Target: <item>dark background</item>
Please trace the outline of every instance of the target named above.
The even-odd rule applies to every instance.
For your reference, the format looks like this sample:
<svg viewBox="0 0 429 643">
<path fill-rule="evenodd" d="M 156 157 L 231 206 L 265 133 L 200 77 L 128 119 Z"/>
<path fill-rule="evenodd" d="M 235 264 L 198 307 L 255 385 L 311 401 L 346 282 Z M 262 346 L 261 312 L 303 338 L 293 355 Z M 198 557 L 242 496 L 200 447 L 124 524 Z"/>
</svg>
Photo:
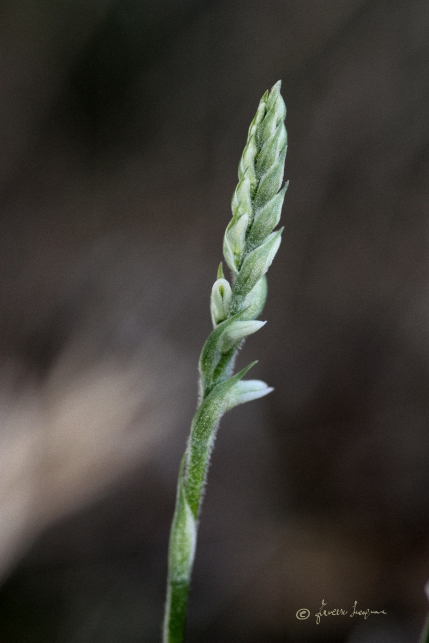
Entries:
<svg viewBox="0 0 429 643">
<path fill-rule="evenodd" d="M 173 507 L 177 469 L 196 402 L 196 366 L 200 349 L 210 330 L 209 295 L 221 255 L 221 245 L 247 129 L 263 92 L 281 78 L 288 111 L 289 152 L 285 171 L 291 184 L 285 200 L 283 244 L 269 274 L 268 325 L 245 344 L 240 363 L 260 359 L 253 373 L 277 389 L 268 398 L 233 410 L 222 422 L 210 471 L 190 602 L 187 642 L 264 643 L 290 642 L 415 643 L 427 609 L 424 587 L 429 575 L 429 8 L 427 0 L 90 0 L 3 0 L 0 9 L 0 525 L 0 569 L 4 580 L 0 594 L 0 643 L 130 643 L 159 641 L 163 607 L 168 533 Z M 385 610 L 387 615 L 354 618 L 330 616 L 317 626 L 313 617 L 323 599 L 331 608 Z M 294 616 L 299 608 L 308 608 L 313 616 L 302 622 Z"/>
</svg>

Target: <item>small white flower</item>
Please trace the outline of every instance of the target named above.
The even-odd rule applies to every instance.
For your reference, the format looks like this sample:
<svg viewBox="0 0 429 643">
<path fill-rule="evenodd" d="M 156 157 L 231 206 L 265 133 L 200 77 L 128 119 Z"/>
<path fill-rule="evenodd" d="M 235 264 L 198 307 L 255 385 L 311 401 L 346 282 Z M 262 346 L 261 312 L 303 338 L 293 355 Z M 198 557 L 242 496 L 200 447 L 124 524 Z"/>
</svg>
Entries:
<svg viewBox="0 0 429 643">
<path fill-rule="evenodd" d="M 232 293 L 229 282 L 223 278 L 219 278 L 214 284 L 212 288 L 211 297 L 210 308 L 213 326 L 214 328 L 228 317 L 230 304 Z"/>
</svg>

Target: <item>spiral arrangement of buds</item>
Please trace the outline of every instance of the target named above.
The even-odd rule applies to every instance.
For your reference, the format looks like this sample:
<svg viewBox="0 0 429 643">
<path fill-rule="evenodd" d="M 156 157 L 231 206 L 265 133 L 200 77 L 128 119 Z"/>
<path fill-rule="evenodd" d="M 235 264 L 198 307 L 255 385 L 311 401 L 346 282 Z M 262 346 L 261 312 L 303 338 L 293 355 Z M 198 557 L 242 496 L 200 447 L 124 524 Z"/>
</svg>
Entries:
<svg viewBox="0 0 429 643">
<path fill-rule="evenodd" d="M 223 244 L 223 254 L 231 273 L 231 283 L 224 277 L 222 262 L 212 289 L 210 309 L 214 329 L 203 347 L 199 362 L 199 404 L 191 426 L 189 441 L 180 466 L 175 511 L 170 535 L 167 595 L 163 632 L 163 643 L 183 643 L 187 598 L 197 539 L 197 522 L 208 465 L 219 421 L 225 412 L 238 405 L 264 396 L 274 389 L 259 380 L 243 380 L 245 375 L 255 361 L 233 376 L 235 357 L 244 339 L 261 328 L 266 322 L 256 320 L 264 307 L 267 291 L 266 274 L 280 246 L 282 230 L 273 231 L 279 222 L 287 184 L 281 189 L 287 145 L 287 136 L 284 124 L 286 108 L 280 93 L 280 80 L 262 98 L 249 129 L 247 141 L 239 166 L 239 181 L 232 199 L 232 218 L 226 229 Z"/>
</svg>

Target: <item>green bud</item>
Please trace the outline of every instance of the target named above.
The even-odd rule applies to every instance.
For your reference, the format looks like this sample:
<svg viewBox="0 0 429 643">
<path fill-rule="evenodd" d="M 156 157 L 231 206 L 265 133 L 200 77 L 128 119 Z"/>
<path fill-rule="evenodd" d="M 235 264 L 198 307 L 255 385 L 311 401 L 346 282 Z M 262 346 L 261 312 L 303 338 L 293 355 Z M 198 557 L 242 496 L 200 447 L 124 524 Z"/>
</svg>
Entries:
<svg viewBox="0 0 429 643">
<path fill-rule="evenodd" d="M 267 90 L 262 97 L 259 103 L 256 114 L 252 121 L 248 131 L 248 140 L 254 135 L 258 126 L 264 117 L 266 113 L 267 107 L 266 102 L 268 98 L 269 92 Z"/>
<path fill-rule="evenodd" d="M 241 313 L 237 313 L 217 325 L 211 333 L 205 343 L 201 352 L 199 361 L 200 383 L 200 400 L 213 388 L 214 382 L 214 375 L 215 371 L 223 357 L 223 336 L 231 324 L 233 324 L 241 315 Z"/>
<path fill-rule="evenodd" d="M 278 121 L 277 122 L 283 121 L 286 116 L 286 107 L 282 97 L 280 93 L 281 87 L 281 81 L 277 81 L 271 89 L 267 98 L 266 105 L 267 112 L 271 110 L 271 109 L 275 109 Z"/>
<path fill-rule="evenodd" d="M 248 178 L 244 177 L 238 184 L 234 192 L 231 205 L 232 211 L 234 216 L 242 216 L 245 212 L 249 217 L 251 220 L 253 209 L 252 202 L 250 192 L 250 182 Z"/>
<path fill-rule="evenodd" d="M 257 128 L 256 133 L 256 138 L 259 148 L 262 146 L 264 142 L 272 136 L 278 124 L 285 119 L 286 113 L 286 108 L 283 100 L 280 94 L 281 83 L 277 82 L 269 92 L 266 104 L 266 115 Z"/>
<path fill-rule="evenodd" d="M 243 311 L 240 316 L 240 320 L 255 319 L 261 314 L 265 304 L 267 296 L 267 279 L 265 274 L 256 284 L 244 299 L 241 306 Z"/>
<path fill-rule="evenodd" d="M 223 278 L 219 278 L 214 284 L 212 288 L 210 305 L 210 309 L 213 326 L 214 328 L 221 322 L 227 319 L 232 295 L 232 291 L 229 282 Z"/>
<path fill-rule="evenodd" d="M 278 116 L 278 121 L 284 121 L 286 114 L 286 106 L 280 92 L 282 85 L 282 81 L 278 80 L 271 88 L 268 95 L 267 100 L 267 112 L 273 109 L 275 109 Z"/>
<path fill-rule="evenodd" d="M 256 207 L 260 207 L 272 198 L 273 198 L 280 188 L 283 180 L 284 168 L 284 163 L 287 149 L 286 145 L 279 154 L 276 162 L 260 179 L 256 192 L 254 200 Z"/>
<path fill-rule="evenodd" d="M 244 213 L 240 216 L 233 218 L 227 227 L 224 238 L 224 242 L 228 245 L 228 253 L 224 255 L 228 264 L 232 253 L 235 268 L 239 268 L 244 252 L 246 240 L 246 234 L 249 223 L 249 215 Z"/>
<path fill-rule="evenodd" d="M 283 120 L 278 125 L 272 137 L 267 140 L 263 145 L 260 153 L 257 158 L 256 165 L 256 174 L 259 179 L 270 169 L 273 164 L 277 162 L 280 153 L 287 144 L 287 135 Z"/>
<path fill-rule="evenodd" d="M 248 141 L 245 147 L 244 151 L 239 164 L 238 173 L 239 180 L 242 180 L 244 178 L 249 178 L 252 193 L 256 184 L 255 163 L 255 159 L 258 152 L 255 136 L 252 136 Z"/>
<path fill-rule="evenodd" d="M 222 337 L 222 352 L 226 353 L 243 339 L 248 336 L 258 331 L 261 327 L 265 325 L 266 321 L 247 320 L 249 321 L 236 321 L 229 325 Z"/>
<path fill-rule="evenodd" d="M 260 150 L 265 142 L 271 138 L 274 134 L 277 126 L 277 119 L 275 110 L 271 109 L 273 110 L 268 111 L 265 117 L 258 127 L 255 136 L 257 145 Z"/>
<path fill-rule="evenodd" d="M 234 286 L 233 301 L 236 297 L 243 298 L 247 295 L 261 278 L 268 270 L 278 250 L 281 240 L 283 228 L 270 234 L 262 244 L 248 254 L 245 257 Z M 236 312 L 232 304 L 231 309 L 232 313 Z"/>
<path fill-rule="evenodd" d="M 238 268 L 236 262 L 235 256 L 231 245 L 228 239 L 225 234 L 223 241 L 223 254 L 226 262 L 228 266 L 232 272 L 235 277 L 238 273 Z"/>
<path fill-rule="evenodd" d="M 253 223 L 247 238 L 247 248 L 251 250 L 261 243 L 273 230 L 279 222 L 285 193 L 288 187 L 288 183 L 287 182 L 283 189 L 272 198 L 272 199 L 256 212 Z"/>
<path fill-rule="evenodd" d="M 229 394 L 227 411 L 240 404 L 260 398 L 268 394 L 274 390 L 274 388 L 268 386 L 265 382 L 258 380 L 240 380 L 234 385 Z"/>
</svg>

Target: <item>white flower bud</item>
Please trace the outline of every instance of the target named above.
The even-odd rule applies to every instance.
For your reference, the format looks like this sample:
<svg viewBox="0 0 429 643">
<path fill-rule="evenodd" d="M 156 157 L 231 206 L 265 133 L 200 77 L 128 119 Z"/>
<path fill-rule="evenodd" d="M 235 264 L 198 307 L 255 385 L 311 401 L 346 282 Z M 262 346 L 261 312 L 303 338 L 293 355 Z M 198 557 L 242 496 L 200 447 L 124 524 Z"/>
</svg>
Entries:
<svg viewBox="0 0 429 643">
<path fill-rule="evenodd" d="M 235 267 L 239 268 L 245 248 L 246 238 L 246 234 L 249 222 L 249 215 L 245 213 L 233 218 L 227 228 L 225 234 L 225 239 L 228 243 L 233 254 Z M 229 264 L 227 257 L 225 257 L 225 258 Z"/>
<path fill-rule="evenodd" d="M 261 327 L 265 325 L 266 321 L 249 320 L 247 321 L 235 321 L 230 325 L 222 336 L 222 352 L 225 353 L 229 351 L 232 347 L 246 337 L 258 331 Z"/>
<path fill-rule="evenodd" d="M 253 400 L 258 399 L 268 394 L 274 390 L 274 388 L 268 386 L 265 382 L 258 380 L 240 380 L 234 385 L 229 394 L 227 410 L 229 410 L 238 405 Z"/>
<path fill-rule="evenodd" d="M 212 288 L 210 307 L 212 321 L 214 329 L 220 322 L 226 320 L 228 316 L 232 293 L 229 282 L 223 278 L 219 278 L 214 284 Z"/>
</svg>

